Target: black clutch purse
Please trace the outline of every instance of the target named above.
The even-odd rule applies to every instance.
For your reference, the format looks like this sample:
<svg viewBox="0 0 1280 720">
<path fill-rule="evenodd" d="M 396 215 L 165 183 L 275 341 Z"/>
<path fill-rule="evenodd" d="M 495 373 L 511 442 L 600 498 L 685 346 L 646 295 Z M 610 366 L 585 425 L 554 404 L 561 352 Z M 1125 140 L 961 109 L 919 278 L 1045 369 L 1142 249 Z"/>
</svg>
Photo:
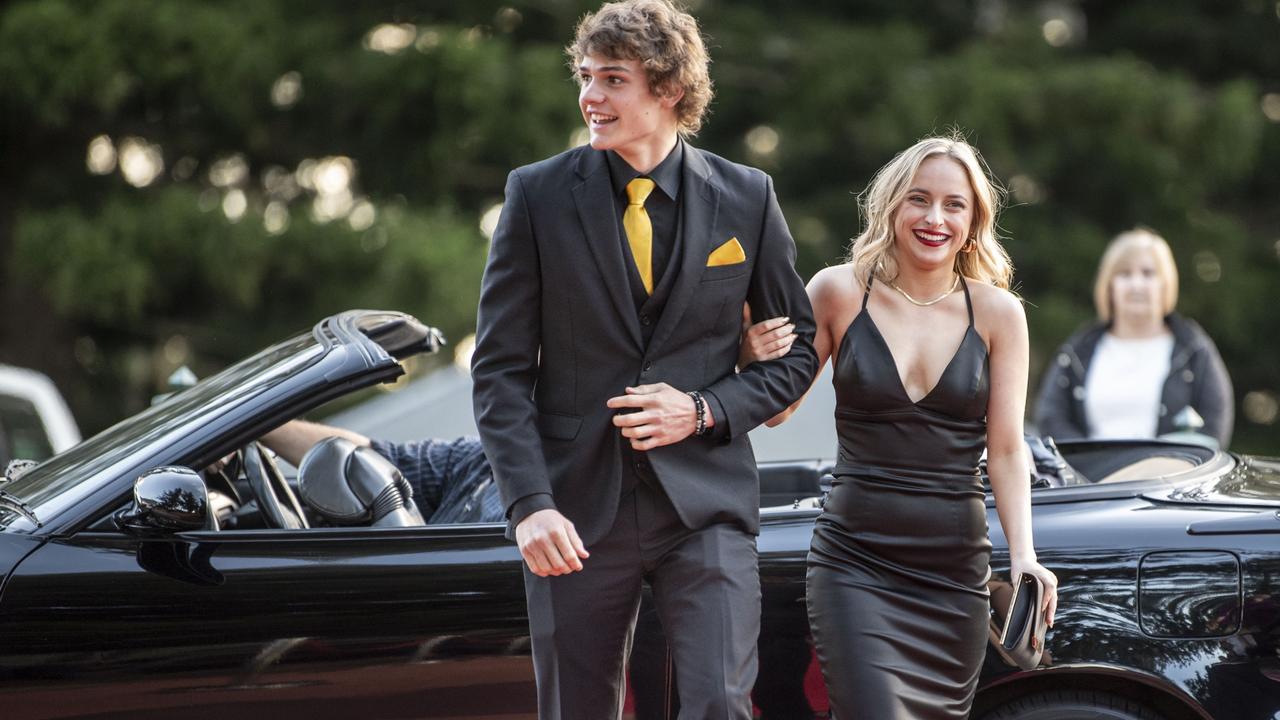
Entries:
<svg viewBox="0 0 1280 720">
<path fill-rule="evenodd" d="M 1044 613 L 1040 609 L 1043 603 L 1044 588 L 1034 576 L 1023 574 L 1013 591 L 1000 640 L 1001 646 L 1007 656 L 1022 670 L 1031 670 L 1039 665 L 1044 648 L 1044 639 L 1047 627 Z"/>
</svg>

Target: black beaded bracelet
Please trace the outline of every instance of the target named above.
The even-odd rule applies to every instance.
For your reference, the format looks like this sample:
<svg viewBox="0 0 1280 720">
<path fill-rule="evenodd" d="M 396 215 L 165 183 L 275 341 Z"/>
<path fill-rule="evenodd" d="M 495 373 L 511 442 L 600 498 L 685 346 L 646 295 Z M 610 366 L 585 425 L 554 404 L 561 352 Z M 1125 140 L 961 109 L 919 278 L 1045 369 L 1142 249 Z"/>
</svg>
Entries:
<svg viewBox="0 0 1280 720">
<path fill-rule="evenodd" d="M 707 434 L 708 430 L 706 423 L 706 404 L 702 394 L 698 391 L 691 391 L 687 393 L 694 401 L 696 415 L 694 436 L 703 436 Z"/>
</svg>

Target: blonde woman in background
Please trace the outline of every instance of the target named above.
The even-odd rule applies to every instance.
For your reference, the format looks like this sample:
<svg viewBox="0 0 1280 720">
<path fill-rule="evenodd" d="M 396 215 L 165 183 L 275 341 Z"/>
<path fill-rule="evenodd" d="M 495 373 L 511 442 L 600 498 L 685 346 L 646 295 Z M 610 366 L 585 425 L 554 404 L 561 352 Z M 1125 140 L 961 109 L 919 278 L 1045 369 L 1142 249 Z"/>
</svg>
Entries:
<svg viewBox="0 0 1280 720">
<path fill-rule="evenodd" d="M 1234 415 L 1233 391 L 1229 377 L 1215 344 L 1198 324 L 1174 312 L 1178 296 L 1178 274 L 1169 246 L 1163 238 L 1148 229 L 1139 228 L 1118 235 L 1104 252 L 1093 290 L 1098 319 L 1068 339 L 1054 357 L 1042 380 L 1035 418 L 1039 432 L 1058 439 L 1083 438 L 1149 438 L 1182 430 L 1197 430 L 1226 448 L 1230 441 Z"/>
<path fill-rule="evenodd" d="M 987 644 L 989 619 L 988 583 L 990 550 L 983 489 L 976 467 L 984 448 L 999 517 L 1010 548 L 1013 577 L 1030 572 L 1046 587 L 1044 611 L 1051 622 L 1057 600 L 1055 575 L 1039 563 L 1033 548 L 1028 476 L 1023 439 L 1023 417 L 1028 371 L 1028 333 L 1021 301 L 1007 290 L 1013 269 L 994 232 L 1001 192 L 993 185 L 974 149 L 958 136 L 926 138 L 903 152 L 878 172 L 862 198 L 866 228 L 854 242 L 848 262 L 821 270 L 807 285 L 818 325 L 814 344 L 821 362 L 833 361 L 839 455 L 833 486 L 816 525 L 809 558 L 807 597 L 812 631 L 836 718 L 916 719 L 967 718 Z M 769 422 L 782 422 L 795 406 Z"/>
</svg>

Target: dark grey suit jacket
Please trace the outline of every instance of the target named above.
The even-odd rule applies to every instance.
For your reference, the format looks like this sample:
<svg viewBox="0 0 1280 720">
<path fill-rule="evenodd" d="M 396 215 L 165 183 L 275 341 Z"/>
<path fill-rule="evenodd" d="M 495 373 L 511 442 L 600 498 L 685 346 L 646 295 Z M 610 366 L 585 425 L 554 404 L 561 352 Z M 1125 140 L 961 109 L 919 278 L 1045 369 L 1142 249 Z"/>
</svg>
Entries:
<svg viewBox="0 0 1280 720">
<path fill-rule="evenodd" d="M 479 303 L 477 341 L 472 363 L 475 413 L 481 437 L 508 512 L 515 501 L 535 493 L 548 493 L 588 545 L 604 536 L 614 522 L 623 480 L 622 438 L 605 400 L 637 384 L 665 382 L 680 390 L 710 390 L 722 404 L 729 433 L 722 438 L 694 437 L 644 453 L 684 523 L 692 529 L 729 521 L 758 533 L 758 478 L 747 432 L 789 405 L 809 388 L 816 371 L 813 314 L 802 282 L 794 269 L 795 248 L 767 175 L 686 145 L 680 202 L 683 226 L 675 285 L 646 347 L 629 287 L 605 154 L 586 145 L 510 173 L 502 212 L 492 240 Z M 787 314 L 796 325 L 797 339 L 787 356 L 736 371 L 743 300 L 749 300 L 756 320 Z M 739 241 L 747 258 L 741 263 L 707 268 L 708 255 L 733 237 Z"/>
</svg>

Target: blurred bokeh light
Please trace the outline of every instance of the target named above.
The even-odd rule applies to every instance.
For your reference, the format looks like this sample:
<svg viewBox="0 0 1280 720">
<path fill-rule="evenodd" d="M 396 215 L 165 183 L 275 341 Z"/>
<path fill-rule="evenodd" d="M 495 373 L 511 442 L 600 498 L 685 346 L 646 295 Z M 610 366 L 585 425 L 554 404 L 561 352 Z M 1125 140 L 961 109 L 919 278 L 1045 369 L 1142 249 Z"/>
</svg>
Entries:
<svg viewBox="0 0 1280 720">
<path fill-rule="evenodd" d="M 247 198 L 243 190 L 237 188 L 233 188 L 225 193 L 221 206 L 224 214 L 228 220 L 234 223 L 239 221 L 244 215 L 247 209 L 248 203 Z"/>
<path fill-rule="evenodd" d="M 104 175 L 109 174 L 115 170 L 117 161 L 117 156 L 115 148 L 110 137 L 106 135 L 99 135 L 90 141 L 86 156 L 86 166 L 91 174 Z"/>
<path fill-rule="evenodd" d="M 763 158 L 771 156 L 777 151 L 780 141 L 779 133 L 773 128 L 767 125 L 760 125 L 748 131 L 745 137 L 745 142 L 750 153 L 757 158 Z"/>
<path fill-rule="evenodd" d="M 302 81 L 301 74 L 296 71 L 290 71 L 280 76 L 272 86 L 271 95 L 271 101 L 277 108 L 286 109 L 296 104 L 302 98 Z"/>
<path fill-rule="evenodd" d="M 288 229 L 290 219 L 287 206 L 284 202 L 278 201 L 269 202 L 263 212 L 263 225 L 265 230 L 272 235 L 280 235 Z"/>
<path fill-rule="evenodd" d="M 352 230 L 359 232 L 369 229 L 373 225 L 376 220 L 377 214 L 375 206 L 368 199 L 360 199 L 355 204 L 347 217 L 347 221 Z"/>
<path fill-rule="evenodd" d="M 1275 394 L 1269 391 L 1252 391 L 1245 395 L 1243 406 L 1245 416 L 1252 422 L 1264 425 L 1273 425 L 1280 414 L 1280 403 Z"/>
<path fill-rule="evenodd" d="M 1280 93 L 1267 93 L 1261 98 L 1261 107 L 1264 114 L 1271 122 L 1280 122 Z"/>
<path fill-rule="evenodd" d="M 492 205 L 482 213 L 479 226 L 482 233 L 486 239 L 492 240 L 502 209 L 502 203 L 499 202 Z"/>
<path fill-rule="evenodd" d="M 145 139 L 130 136 L 123 139 L 119 147 L 119 165 L 121 173 L 128 183 L 138 188 L 146 187 L 156 180 L 164 171 L 164 164 L 160 145 L 148 143 Z"/>
<path fill-rule="evenodd" d="M 211 165 L 208 174 L 208 180 L 213 186 L 221 188 L 228 188 L 242 185 L 248 177 L 249 172 L 248 165 L 243 155 L 237 153 L 217 160 Z"/>
<path fill-rule="evenodd" d="M 1016 202 L 1020 204 L 1037 204 L 1043 199 L 1043 192 L 1039 184 L 1032 178 L 1024 174 L 1019 174 L 1011 177 L 1009 181 L 1009 190 Z"/>
<path fill-rule="evenodd" d="M 365 36 L 364 45 L 367 49 L 389 55 L 398 53 L 413 44 L 417 36 L 417 29 L 415 25 L 406 23 L 402 24 L 395 24 L 387 23 L 376 26 Z"/>
<path fill-rule="evenodd" d="M 1193 258 L 1194 269 L 1197 275 L 1202 281 L 1212 283 L 1220 281 L 1222 277 L 1222 268 L 1220 260 L 1215 253 L 1205 250 L 1196 253 Z"/>
</svg>

